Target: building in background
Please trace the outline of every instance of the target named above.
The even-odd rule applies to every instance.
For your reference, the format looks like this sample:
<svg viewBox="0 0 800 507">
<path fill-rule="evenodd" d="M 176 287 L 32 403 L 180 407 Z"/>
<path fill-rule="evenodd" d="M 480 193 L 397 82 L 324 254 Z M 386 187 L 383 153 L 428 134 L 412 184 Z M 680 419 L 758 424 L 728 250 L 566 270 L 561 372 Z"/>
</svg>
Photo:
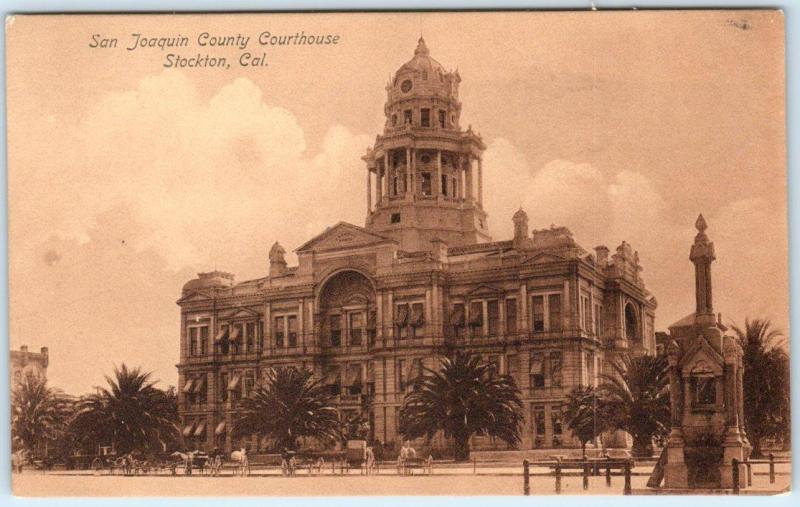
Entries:
<svg viewBox="0 0 800 507">
<path fill-rule="evenodd" d="M 657 304 L 642 280 L 638 254 L 625 241 L 612 252 L 603 245 L 587 251 L 576 242 L 568 228 L 556 226 L 530 231 L 526 213 L 521 209 L 513 216 L 514 238 L 491 241 L 483 199 L 503 197 L 484 195 L 482 155 L 485 145 L 477 133 L 460 125 L 459 73 L 448 71 L 432 57 L 421 38 L 411 60 L 400 67 L 386 87 L 385 127 L 365 156 L 366 227 L 339 222 L 297 248 L 298 266 L 287 266 L 284 249 L 276 242 L 269 253 L 268 273 L 263 278 L 236 283 L 232 274 L 218 271 L 203 273 L 185 285 L 178 303 L 181 308 L 179 382 L 179 410 L 184 438 L 190 447 L 230 449 L 238 444 L 229 435 L 238 402 L 271 367 L 288 366 L 311 369 L 335 393 L 343 419 L 363 418 L 371 437 L 387 444 L 398 443 L 399 410 L 412 381 L 425 367 L 435 367 L 438 358 L 456 349 L 478 352 L 500 372 L 513 375 L 523 395 L 525 421 L 521 442 L 524 449 L 579 446 L 562 420 L 565 395 L 578 385 L 596 385 L 610 358 L 621 353 L 655 352 L 654 315 Z M 472 443 L 474 449 L 505 448 L 479 436 Z M 547 217 L 535 217 L 536 221 L 548 223 Z"/>
<path fill-rule="evenodd" d="M 45 379 L 47 378 L 47 369 L 49 361 L 49 353 L 47 347 L 42 347 L 38 353 L 29 351 L 27 345 L 22 345 L 19 350 L 10 350 L 10 378 L 12 389 L 14 385 L 23 379 L 26 375 L 33 375 Z"/>
</svg>

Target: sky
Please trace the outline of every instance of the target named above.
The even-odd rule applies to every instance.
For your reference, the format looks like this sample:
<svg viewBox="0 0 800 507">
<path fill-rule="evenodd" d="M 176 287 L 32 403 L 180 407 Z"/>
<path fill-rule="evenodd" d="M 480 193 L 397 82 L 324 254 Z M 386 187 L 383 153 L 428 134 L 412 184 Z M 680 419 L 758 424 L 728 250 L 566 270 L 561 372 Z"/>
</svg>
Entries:
<svg viewBox="0 0 800 507">
<path fill-rule="evenodd" d="M 625 239 L 639 252 L 645 282 L 658 301 L 656 329 L 660 330 L 694 310 L 693 268 L 688 259 L 697 214 L 704 213 L 718 258 L 713 267 L 715 306 L 725 321 L 742 324 L 747 317 L 767 317 L 788 335 L 788 264 L 783 15 L 772 11 L 588 12 L 573 13 L 422 13 L 221 15 L 211 16 L 18 16 L 7 23 L 8 98 L 10 346 L 50 347 L 50 383 L 76 395 L 88 392 L 123 362 L 150 372 L 163 386 L 176 384 L 180 325 L 177 301 L 183 284 L 200 272 L 216 268 L 234 273 L 239 281 L 266 275 L 269 247 L 278 240 L 289 252 L 339 220 L 364 225 L 366 203 L 363 155 L 383 128 L 385 87 L 393 72 L 411 58 L 421 33 L 435 59 L 461 74 L 462 126 L 469 125 L 484 138 L 484 202 L 493 239 L 509 239 L 513 233 L 511 216 L 522 205 L 533 228 L 567 225 L 587 251 L 602 243 L 613 250 Z M 256 39 L 265 30 L 273 34 L 338 34 L 339 44 L 323 46 L 260 46 Z M 229 58 L 230 68 L 163 68 L 168 52 L 190 57 L 200 53 Z M 136 33 L 146 37 L 189 37 L 191 47 L 127 49 Z M 197 47 L 197 37 L 204 32 L 217 36 L 250 36 L 249 47 Z M 267 67 L 240 67 L 240 53 L 266 54 Z M 90 48 L 94 36 L 118 39 L 118 48 Z"/>
</svg>

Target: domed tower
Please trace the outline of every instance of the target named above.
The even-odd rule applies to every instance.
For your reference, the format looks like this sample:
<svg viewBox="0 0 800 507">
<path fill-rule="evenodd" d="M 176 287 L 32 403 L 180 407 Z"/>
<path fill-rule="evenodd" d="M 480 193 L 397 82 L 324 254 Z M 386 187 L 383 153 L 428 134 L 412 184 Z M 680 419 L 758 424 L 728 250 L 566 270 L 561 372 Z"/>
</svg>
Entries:
<svg viewBox="0 0 800 507">
<path fill-rule="evenodd" d="M 367 229 L 399 241 L 403 251 L 431 250 L 431 240 L 440 239 L 453 246 L 490 241 L 487 228 L 486 214 L 483 209 L 482 156 L 485 146 L 480 137 L 469 128 L 463 131 L 460 126 L 461 104 L 458 99 L 459 73 L 446 71 L 443 66 L 431 57 L 424 40 L 420 38 L 412 59 L 400 67 L 386 87 L 387 97 L 385 108 L 386 121 L 383 134 L 377 136 L 375 144 L 363 158 L 367 165 Z"/>
</svg>

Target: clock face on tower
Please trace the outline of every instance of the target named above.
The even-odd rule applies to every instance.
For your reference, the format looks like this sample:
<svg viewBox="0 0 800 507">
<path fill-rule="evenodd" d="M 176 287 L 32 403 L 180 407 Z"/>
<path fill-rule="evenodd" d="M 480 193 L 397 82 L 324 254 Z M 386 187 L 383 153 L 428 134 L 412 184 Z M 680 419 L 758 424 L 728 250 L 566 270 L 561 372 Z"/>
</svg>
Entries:
<svg viewBox="0 0 800 507">
<path fill-rule="evenodd" d="M 412 86 L 412 84 L 411 80 L 404 80 L 401 84 L 401 90 L 403 93 L 407 93 L 411 90 Z"/>
</svg>

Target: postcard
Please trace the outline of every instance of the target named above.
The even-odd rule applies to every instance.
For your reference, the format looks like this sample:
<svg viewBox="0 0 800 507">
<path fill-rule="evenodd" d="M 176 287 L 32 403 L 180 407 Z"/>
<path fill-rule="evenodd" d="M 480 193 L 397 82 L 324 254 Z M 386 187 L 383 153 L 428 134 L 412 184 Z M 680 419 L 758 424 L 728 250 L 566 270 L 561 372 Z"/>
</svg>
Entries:
<svg viewBox="0 0 800 507">
<path fill-rule="evenodd" d="M 756 10 L 501 12 L 366 12 L 131 15 L 16 15 L 6 18 L 10 314 L 12 489 L 19 496 L 214 496 L 779 494 L 791 484 L 784 22 L 782 11 Z"/>
</svg>

